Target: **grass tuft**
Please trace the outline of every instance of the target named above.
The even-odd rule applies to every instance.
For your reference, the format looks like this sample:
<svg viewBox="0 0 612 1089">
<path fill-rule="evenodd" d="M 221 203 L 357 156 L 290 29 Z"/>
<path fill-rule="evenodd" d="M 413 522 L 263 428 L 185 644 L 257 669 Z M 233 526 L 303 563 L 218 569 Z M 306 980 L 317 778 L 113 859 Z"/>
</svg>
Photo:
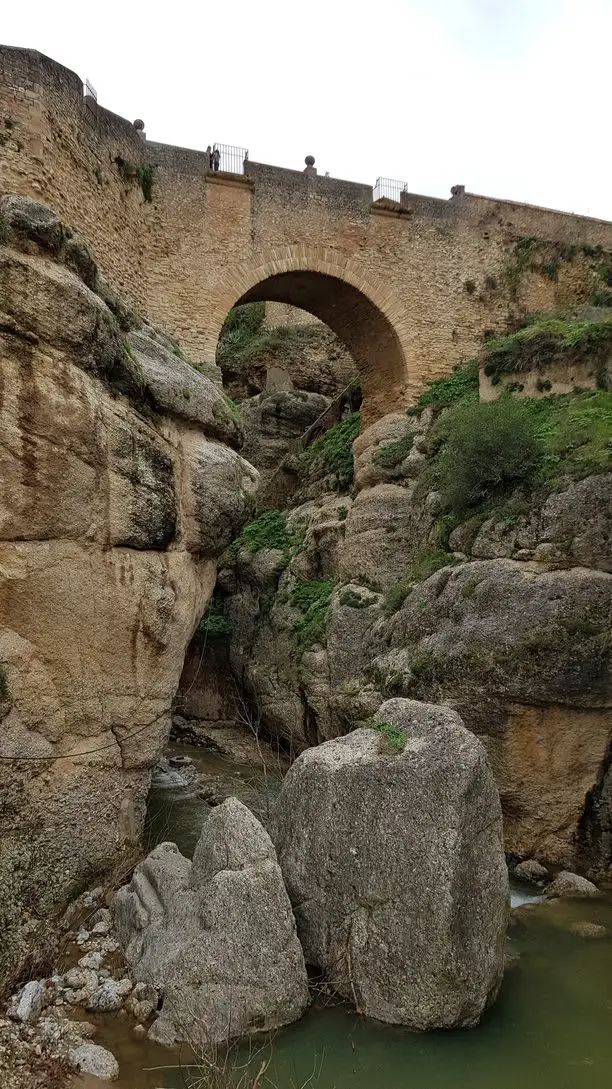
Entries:
<svg viewBox="0 0 612 1089">
<path fill-rule="evenodd" d="M 407 737 L 402 729 L 384 720 L 378 720 L 374 717 L 369 719 L 364 723 L 364 727 L 375 731 L 381 734 L 391 750 L 397 753 L 403 752 L 406 744 Z"/>
<path fill-rule="evenodd" d="M 290 602 L 302 615 L 294 624 L 293 631 L 299 647 L 305 649 L 316 643 L 323 642 L 334 588 L 333 582 L 320 580 L 299 580 L 290 592 Z"/>
<path fill-rule="evenodd" d="M 302 456 L 305 464 L 311 472 L 324 471 L 334 475 L 339 490 L 347 489 L 352 484 L 354 477 L 352 446 L 360 431 L 361 416 L 359 412 L 355 412 L 339 423 L 330 428 L 326 433 L 312 442 L 305 450 Z"/>
</svg>

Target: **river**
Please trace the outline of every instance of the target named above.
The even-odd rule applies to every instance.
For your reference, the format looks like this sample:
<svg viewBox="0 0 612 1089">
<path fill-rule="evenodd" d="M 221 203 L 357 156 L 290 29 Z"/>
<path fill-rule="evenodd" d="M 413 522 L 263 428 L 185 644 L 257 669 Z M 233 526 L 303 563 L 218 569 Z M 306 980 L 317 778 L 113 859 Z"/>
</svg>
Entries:
<svg viewBox="0 0 612 1089">
<path fill-rule="evenodd" d="M 612 1084 L 612 898 L 538 904 L 529 890 L 514 888 L 513 904 L 522 905 L 509 934 L 511 961 L 498 1002 L 477 1028 L 465 1031 L 416 1034 L 359 1017 L 342 1005 L 316 1004 L 300 1022 L 280 1032 L 275 1039 L 264 1089 L 302 1089 L 439 1089 L 581 1089 Z M 198 1084 L 196 1072 L 185 1067 L 189 1058 L 134 1037 L 127 1020 L 110 1017 L 100 1020 L 97 1041 L 110 1047 L 120 1062 L 121 1074 L 115 1089 L 185 1089 Z M 172 781 L 172 776 L 157 777 L 150 798 L 149 843 L 172 838 L 187 855 L 192 853 L 208 806 L 194 791 Z M 233 792 L 265 819 L 281 777 L 253 769 L 200 749 L 182 747 L 174 752 L 189 755 L 214 792 Z M 611 936 L 588 940 L 570 931 L 572 923 L 586 920 L 606 925 Z M 253 1060 L 256 1071 L 264 1058 L 263 1053 Z"/>
</svg>

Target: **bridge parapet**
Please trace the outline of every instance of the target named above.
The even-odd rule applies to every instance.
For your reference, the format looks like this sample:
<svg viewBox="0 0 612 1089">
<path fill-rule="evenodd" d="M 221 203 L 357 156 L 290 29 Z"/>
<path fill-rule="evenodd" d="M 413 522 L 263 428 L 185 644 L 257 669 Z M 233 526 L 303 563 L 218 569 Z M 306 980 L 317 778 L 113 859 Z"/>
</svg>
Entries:
<svg viewBox="0 0 612 1089">
<path fill-rule="evenodd" d="M 588 301 L 589 281 L 582 255 L 598 248 L 612 252 L 612 223 L 509 201 L 477 196 L 456 185 L 447 200 L 399 190 L 399 200 L 373 201 L 372 185 L 321 176 L 308 156 L 306 170 L 292 170 L 246 160 L 246 173 L 211 171 L 207 152 L 145 141 L 142 122 L 131 123 L 85 97 L 79 76 L 36 51 L 0 47 L 0 192 L 29 196 L 47 203 L 91 244 L 101 267 L 114 286 L 152 318 L 170 327 L 196 360 L 213 361 L 224 317 L 235 302 L 261 299 L 299 305 L 330 325 L 354 355 L 364 378 L 364 413 L 396 410 L 413 401 L 427 382 L 448 372 L 456 362 L 475 356 L 484 330 L 499 330 L 523 312 L 559 309 Z M 517 278 L 516 247 L 530 239 L 568 246 L 577 256 L 554 278 L 525 263 Z M 137 182 L 142 165 L 154 168 L 151 201 Z"/>
</svg>

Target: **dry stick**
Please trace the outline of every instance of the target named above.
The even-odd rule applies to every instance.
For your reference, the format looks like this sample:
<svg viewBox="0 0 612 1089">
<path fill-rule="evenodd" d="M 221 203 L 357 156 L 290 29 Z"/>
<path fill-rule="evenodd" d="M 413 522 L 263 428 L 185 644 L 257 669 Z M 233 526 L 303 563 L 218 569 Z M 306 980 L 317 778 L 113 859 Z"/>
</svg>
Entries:
<svg viewBox="0 0 612 1089">
<path fill-rule="evenodd" d="M 260 1069 L 252 1085 L 252 1089 L 259 1089 L 261 1079 L 266 1072 L 270 1064 L 270 1060 L 264 1060 L 261 1065 Z"/>
<path fill-rule="evenodd" d="M 358 1002 L 352 976 L 352 964 L 350 950 L 350 941 L 352 928 L 352 924 L 347 937 L 346 948 L 347 965 L 348 969 L 349 981 L 356 1011 L 358 1013 L 362 1012 Z"/>
</svg>

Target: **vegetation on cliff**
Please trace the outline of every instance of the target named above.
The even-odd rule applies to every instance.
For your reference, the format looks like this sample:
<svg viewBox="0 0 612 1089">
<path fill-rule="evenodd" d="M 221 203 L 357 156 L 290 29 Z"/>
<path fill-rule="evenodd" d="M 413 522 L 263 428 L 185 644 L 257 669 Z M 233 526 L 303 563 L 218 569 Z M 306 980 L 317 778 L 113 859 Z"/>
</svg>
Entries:
<svg viewBox="0 0 612 1089">
<path fill-rule="evenodd" d="M 543 450 L 527 401 L 505 397 L 491 403 L 470 402 L 459 404 L 448 412 L 440 422 L 437 432 L 437 441 L 440 445 L 438 454 L 425 476 L 428 482 L 434 482 L 442 494 L 445 507 L 458 516 L 505 493 L 532 474 L 541 462 Z"/>
<path fill-rule="evenodd" d="M 540 369 L 558 363 L 575 363 L 585 360 L 592 364 L 598 379 L 598 385 L 603 386 L 603 366 L 612 353 L 612 318 L 596 321 L 571 321 L 556 317 L 544 317 L 534 321 L 510 335 L 491 337 L 486 341 L 484 351 L 484 371 L 495 383 L 503 373 L 520 373 Z"/>
<path fill-rule="evenodd" d="M 477 360 L 473 360 L 466 364 L 455 368 L 451 375 L 436 380 L 430 383 L 420 396 L 417 404 L 408 410 L 408 415 L 417 417 L 424 408 L 431 406 L 434 410 L 440 410 L 458 402 L 469 400 L 474 401 L 478 399 L 479 380 Z"/>
<path fill-rule="evenodd" d="M 232 631 L 232 627 L 231 623 L 225 614 L 223 601 L 215 594 L 211 600 L 205 613 L 198 626 L 197 634 L 204 639 L 225 637 L 231 635 Z"/>
<path fill-rule="evenodd" d="M 360 431 L 361 417 L 359 412 L 355 412 L 339 423 L 330 428 L 326 433 L 312 442 L 303 453 L 304 464 L 310 472 L 324 471 L 334 476 L 337 488 L 341 490 L 348 488 L 353 482 L 354 472 L 352 446 Z"/>
<path fill-rule="evenodd" d="M 294 623 L 293 633 L 300 648 L 305 649 L 323 640 L 329 613 L 334 586 L 333 581 L 323 580 L 299 580 L 292 589 L 290 595 L 290 603 L 299 610 L 301 614 L 300 618 Z"/>
<path fill-rule="evenodd" d="M 263 513 L 245 526 L 240 536 L 233 541 L 227 552 L 229 560 L 235 559 L 241 549 L 245 549 L 252 554 L 268 549 L 281 551 L 283 555 L 283 566 L 287 565 L 300 549 L 303 539 L 303 532 L 301 528 L 292 529 L 288 527 L 285 513 L 278 510 L 271 510 Z"/>
<path fill-rule="evenodd" d="M 436 426 L 432 445 L 437 452 L 422 476 L 420 490 L 433 487 L 441 491 L 445 508 L 458 516 L 499 503 L 519 485 L 525 485 L 528 491 L 554 490 L 594 473 L 612 471 L 612 394 L 604 390 L 535 400 L 530 398 L 516 399 L 504 394 L 498 401 L 487 403 L 464 401 L 448 411 Z"/>
<path fill-rule="evenodd" d="M 543 492 L 555 490 L 591 474 L 612 470 L 612 394 L 604 389 L 542 398 L 514 398 L 510 389 L 494 402 L 484 403 L 478 400 L 478 364 L 476 360 L 455 369 L 452 375 L 430 383 L 408 415 L 416 415 L 429 406 L 439 415 L 428 440 L 430 459 L 417 488 L 421 495 L 434 488 L 441 493 L 444 509 L 457 519 L 493 508 L 519 488 L 524 500 L 541 497 Z M 589 361 L 598 375 L 599 385 L 605 382 L 604 365 L 612 353 L 612 317 L 599 321 L 572 321 L 554 317 L 535 317 L 529 324 L 509 335 L 488 338 L 483 349 L 484 371 L 495 380 L 500 374 L 525 371 L 555 362 Z"/>
<path fill-rule="evenodd" d="M 279 326 L 268 328 L 264 325 L 265 317 L 265 303 L 252 303 L 236 307 L 230 310 L 223 327 L 217 351 L 217 362 L 222 368 L 226 365 L 231 365 L 232 369 L 240 371 L 257 362 L 278 358 L 289 360 L 320 336 L 319 326 Z"/>
</svg>

